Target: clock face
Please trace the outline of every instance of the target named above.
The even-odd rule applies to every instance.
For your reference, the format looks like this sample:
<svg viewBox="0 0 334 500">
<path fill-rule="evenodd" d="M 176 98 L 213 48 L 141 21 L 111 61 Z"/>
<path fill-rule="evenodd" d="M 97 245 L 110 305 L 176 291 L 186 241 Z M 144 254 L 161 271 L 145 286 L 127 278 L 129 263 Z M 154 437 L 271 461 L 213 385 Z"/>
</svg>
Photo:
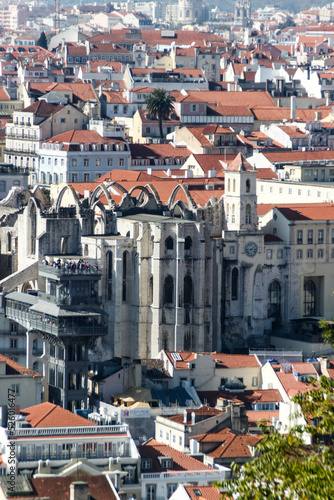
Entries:
<svg viewBox="0 0 334 500">
<path fill-rule="evenodd" d="M 258 250 L 257 244 L 254 242 L 248 242 L 245 247 L 245 251 L 248 256 L 253 257 L 255 256 Z"/>
</svg>

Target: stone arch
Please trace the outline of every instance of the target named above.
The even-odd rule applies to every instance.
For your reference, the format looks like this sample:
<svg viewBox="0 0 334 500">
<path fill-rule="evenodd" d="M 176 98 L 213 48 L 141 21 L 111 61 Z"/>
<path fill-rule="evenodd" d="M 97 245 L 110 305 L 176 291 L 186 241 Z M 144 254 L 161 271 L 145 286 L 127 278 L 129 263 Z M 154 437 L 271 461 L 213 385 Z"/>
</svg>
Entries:
<svg viewBox="0 0 334 500">
<path fill-rule="evenodd" d="M 90 200 L 90 205 L 91 209 L 95 204 L 99 197 L 104 193 L 107 199 L 108 205 L 111 210 L 116 208 L 116 204 L 113 199 L 112 199 L 109 191 L 108 190 L 106 185 L 102 184 L 99 184 L 95 189 L 92 194 Z M 108 185 L 108 187 L 112 184 L 112 183 Z"/>
<path fill-rule="evenodd" d="M 61 190 L 58 196 L 56 203 L 56 212 L 58 213 L 60 209 L 62 201 L 62 200 L 67 190 L 69 190 L 72 194 L 76 210 L 77 216 L 80 213 L 79 200 L 78 196 L 75 190 L 72 186 L 68 185 L 65 185 Z"/>
<path fill-rule="evenodd" d="M 170 210 L 173 212 L 173 216 L 177 216 L 176 217 L 180 215 L 183 219 L 185 214 L 186 208 L 184 202 L 183 202 L 180 200 L 179 200 L 172 206 L 174 207 Z"/>
<path fill-rule="evenodd" d="M 146 184 L 146 188 L 150 189 L 154 197 L 157 204 L 158 205 L 162 205 L 162 203 L 159 195 L 157 190 L 154 185 L 150 184 Z"/>
<path fill-rule="evenodd" d="M 151 194 L 145 186 L 137 185 L 138 186 L 133 186 L 128 193 L 130 197 L 135 190 L 139 190 L 141 192 L 137 199 L 139 201 L 139 205 L 137 206 L 143 207 L 147 205 L 150 200 L 150 196 L 152 196 Z M 143 193 L 144 195 L 144 199 L 141 203 L 140 198 L 140 197 Z"/>
<path fill-rule="evenodd" d="M 218 200 L 216 196 L 215 195 L 211 197 L 206 204 L 207 207 L 212 207 L 217 204 Z"/>
<path fill-rule="evenodd" d="M 197 206 L 190 194 L 188 189 L 185 185 L 181 184 L 178 184 L 174 189 L 167 203 L 168 207 L 172 210 L 174 206 L 175 200 L 176 195 L 180 188 L 181 189 L 182 189 L 187 199 L 189 208 L 195 209 L 198 207 Z"/>
<path fill-rule="evenodd" d="M 97 200 L 91 207 L 94 212 L 94 234 L 98 234 L 95 231 L 96 226 L 95 223 L 95 210 L 97 206 L 101 211 L 101 221 L 100 225 L 101 229 L 103 229 L 102 233 L 103 235 L 106 231 L 106 212 L 105 207 L 101 201 L 99 200 Z"/>
</svg>

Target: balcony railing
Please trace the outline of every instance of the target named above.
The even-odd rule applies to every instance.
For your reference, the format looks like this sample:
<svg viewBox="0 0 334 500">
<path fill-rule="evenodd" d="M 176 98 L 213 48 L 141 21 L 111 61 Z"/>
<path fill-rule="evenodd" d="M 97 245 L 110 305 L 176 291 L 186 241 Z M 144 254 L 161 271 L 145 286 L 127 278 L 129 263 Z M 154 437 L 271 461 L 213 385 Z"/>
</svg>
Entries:
<svg viewBox="0 0 334 500">
<path fill-rule="evenodd" d="M 12 300 L 6 304 L 6 317 L 32 329 L 58 336 L 99 336 L 107 334 L 107 325 L 104 323 L 100 323 L 93 318 L 89 317 L 88 319 L 80 317 L 73 318 L 66 318 L 60 319 L 34 311 L 30 311 L 29 306 L 25 306 Z M 73 311 L 70 312 L 73 316 Z"/>
<path fill-rule="evenodd" d="M 126 434 L 128 429 L 128 425 L 112 425 L 108 426 L 92 425 L 93 426 L 86 425 L 88 426 L 64 427 L 34 428 L 15 429 L 15 438 L 24 437 L 37 437 L 54 436 L 79 435 L 120 434 Z"/>
</svg>

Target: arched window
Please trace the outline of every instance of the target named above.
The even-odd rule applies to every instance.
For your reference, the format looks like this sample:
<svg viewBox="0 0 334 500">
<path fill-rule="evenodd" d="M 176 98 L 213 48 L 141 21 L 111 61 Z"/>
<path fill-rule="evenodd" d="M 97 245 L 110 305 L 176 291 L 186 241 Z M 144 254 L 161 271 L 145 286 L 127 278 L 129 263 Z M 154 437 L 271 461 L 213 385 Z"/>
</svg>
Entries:
<svg viewBox="0 0 334 500">
<path fill-rule="evenodd" d="M 174 284 L 172 276 L 168 275 L 165 279 L 164 283 L 163 292 L 163 304 L 173 304 L 174 302 Z"/>
<path fill-rule="evenodd" d="M 270 284 L 268 288 L 268 317 L 271 318 L 277 318 L 280 316 L 281 310 L 281 287 L 280 283 L 276 280 L 275 280 L 270 283 Z"/>
<path fill-rule="evenodd" d="M 249 193 L 250 192 L 250 188 L 251 184 L 249 179 L 247 179 L 246 182 L 246 193 Z"/>
<path fill-rule="evenodd" d="M 11 234 L 8 231 L 7 236 L 7 252 L 11 252 L 12 248 Z"/>
<path fill-rule="evenodd" d="M 153 276 L 150 276 L 149 280 L 148 295 L 148 303 L 150 306 L 153 302 Z"/>
<path fill-rule="evenodd" d="M 88 246 L 86 243 L 84 246 L 84 256 L 88 256 Z"/>
<path fill-rule="evenodd" d="M 187 236 L 185 239 L 185 244 L 184 249 L 189 251 L 190 249 L 191 251 L 192 245 L 192 240 L 190 236 Z"/>
<path fill-rule="evenodd" d="M 236 222 L 235 221 L 235 206 L 236 205 L 232 204 L 232 223 Z"/>
<path fill-rule="evenodd" d="M 35 254 L 36 248 L 36 232 L 37 228 L 36 227 L 37 221 L 36 208 L 34 204 L 31 205 L 30 214 L 30 240 L 29 244 L 30 248 L 30 254 Z"/>
<path fill-rule="evenodd" d="M 251 224 L 251 205 L 249 204 L 246 205 L 246 210 L 245 223 L 247 224 Z"/>
<path fill-rule="evenodd" d="M 111 251 L 107 252 L 107 300 L 109 300 L 109 302 L 112 298 L 112 288 L 113 268 L 113 255 Z"/>
<path fill-rule="evenodd" d="M 229 192 L 231 188 L 230 178 L 229 180 L 228 178 L 227 191 Z"/>
<path fill-rule="evenodd" d="M 165 241 L 165 246 L 166 250 L 173 250 L 174 246 L 174 242 L 172 237 L 169 236 Z"/>
<path fill-rule="evenodd" d="M 239 275 L 238 268 L 234 267 L 232 271 L 231 280 L 231 296 L 232 300 L 237 300 L 238 298 L 238 283 Z"/>
<path fill-rule="evenodd" d="M 123 268 L 122 287 L 122 300 L 125 301 L 127 300 L 127 269 L 128 257 L 128 253 L 126 250 L 123 254 Z"/>
<path fill-rule="evenodd" d="M 316 305 L 317 293 L 316 286 L 313 280 L 309 279 L 304 283 L 304 302 L 303 315 L 306 316 L 311 316 L 316 315 Z"/>
<path fill-rule="evenodd" d="M 237 191 L 236 190 L 236 181 L 237 180 L 233 179 L 233 192 Z"/>
<path fill-rule="evenodd" d="M 187 274 L 184 278 L 184 305 L 192 305 L 193 303 L 193 283 L 192 278 L 188 275 Z"/>
</svg>

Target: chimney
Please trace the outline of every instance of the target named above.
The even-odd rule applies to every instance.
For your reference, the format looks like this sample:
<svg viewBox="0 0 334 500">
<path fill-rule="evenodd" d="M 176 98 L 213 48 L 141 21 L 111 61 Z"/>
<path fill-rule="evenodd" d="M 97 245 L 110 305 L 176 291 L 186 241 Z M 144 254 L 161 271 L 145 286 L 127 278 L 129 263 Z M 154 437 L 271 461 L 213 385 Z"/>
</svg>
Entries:
<svg viewBox="0 0 334 500">
<path fill-rule="evenodd" d="M 183 413 L 183 423 L 186 424 L 187 422 L 187 410 L 184 410 Z"/>
<path fill-rule="evenodd" d="M 330 94 L 329 92 L 325 92 L 326 104 L 326 106 L 329 106 L 330 104 Z"/>
<path fill-rule="evenodd" d="M 87 500 L 89 499 L 88 492 L 88 485 L 86 482 L 78 481 L 76 482 L 71 483 L 70 488 L 70 500 Z"/>
<path fill-rule="evenodd" d="M 194 425 L 195 425 L 196 421 L 196 417 L 195 412 L 192 412 L 191 415 L 191 424 Z"/>
<path fill-rule="evenodd" d="M 296 96 L 291 96 L 290 101 L 290 118 L 293 120 L 297 119 L 296 118 Z"/>
</svg>

